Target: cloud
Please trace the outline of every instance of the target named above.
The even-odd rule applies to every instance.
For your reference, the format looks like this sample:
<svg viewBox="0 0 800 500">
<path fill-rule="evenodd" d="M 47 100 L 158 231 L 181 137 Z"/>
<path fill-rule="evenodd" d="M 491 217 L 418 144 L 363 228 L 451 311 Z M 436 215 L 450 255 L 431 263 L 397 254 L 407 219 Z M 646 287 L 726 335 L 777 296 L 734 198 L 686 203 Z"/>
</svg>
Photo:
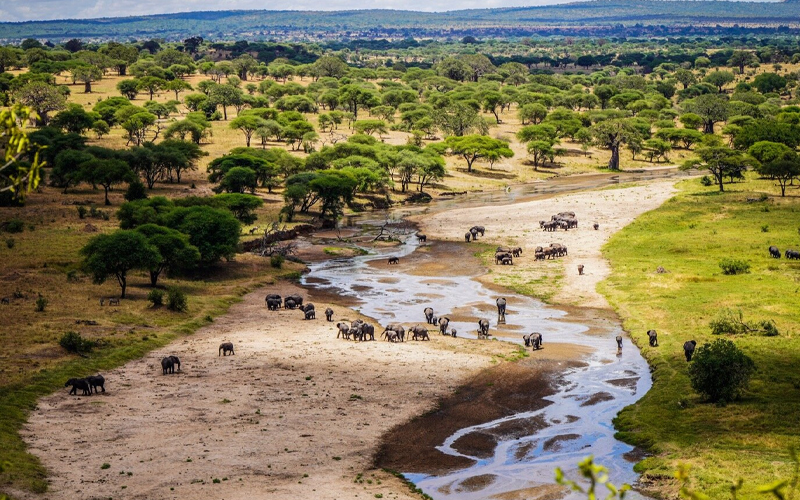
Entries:
<svg viewBox="0 0 800 500">
<path fill-rule="evenodd" d="M 0 21 L 52 20 L 63 19 L 82 19 L 104 17 L 118 17 L 196 11 L 231 10 L 287 10 L 287 3 L 270 0 L 137 0 L 7 0 L 0 2 Z M 569 0 L 328 0 L 324 2 L 317 0 L 294 0 L 290 5 L 292 10 L 340 10 L 363 9 L 388 9 L 429 11 L 441 11 L 493 7 L 528 6 L 562 3 Z"/>
</svg>

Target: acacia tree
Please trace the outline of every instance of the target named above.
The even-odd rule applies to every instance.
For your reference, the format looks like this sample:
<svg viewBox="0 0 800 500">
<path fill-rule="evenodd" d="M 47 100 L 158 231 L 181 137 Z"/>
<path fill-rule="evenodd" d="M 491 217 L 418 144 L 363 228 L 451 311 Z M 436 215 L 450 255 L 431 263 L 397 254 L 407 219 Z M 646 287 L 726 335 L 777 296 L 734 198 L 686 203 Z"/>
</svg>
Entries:
<svg viewBox="0 0 800 500">
<path fill-rule="evenodd" d="M 91 86 L 93 82 L 98 81 L 102 79 L 102 72 L 98 67 L 90 65 L 82 65 L 84 66 L 79 66 L 71 70 L 72 77 L 75 81 L 84 83 L 84 93 L 92 93 L 92 88 Z"/>
<path fill-rule="evenodd" d="M 681 168 L 684 170 L 695 168 L 703 168 L 709 171 L 715 179 L 719 187 L 720 192 L 724 192 L 723 177 L 743 171 L 750 165 L 756 163 L 748 156 L 746 156 L 741 152 L 722 145 L 717 142 L 716 144 L 696 148 L 697 157 L 685 161 Z"/>
<path fill-rule="evenodd" d="M 49 113 L 66 108 L 66 99 L 57 88 L 42 81 L 31 81 L 18 90 L 14 95 L 16 101 L 30 108 L 34 111 L 36 116 L 30 115 L 37 120 L 37 125 L 46 126 L 49 121 Z"/>
<path fill-rule="evenodd" d="M 127 283 L 127 273 L 133 269 L 150 269 L 158 265 L 162 258 L 156 247 L 149 243 L 145 235 L 131 230 L 120 230 L 110 234 L 102 234 L 94 237 L 80 251 L 84 258 L 83 267 L 93 277 L 93 281 L 97 284 L 101 284 L 110 276 L 115 276 L 121 288 L 121 298 L 125 298 Z"/>
<path fill-rule="evenodd" d="M 611 154 L 608 165 L 609 170 L 619 170 L 619 155 L 620 149 L 623 145 L 640 139 L 640 133 L 628 120 L 616 119 L 599 122 L 591 128 L 591 131 L 597 146 L 610 150 Z"/>
<path fill-rule="evenodd" d="M 473 163 L 480 158 L 484 158 L 492 154 L 508 158 L 513 157 L 513 152 L 508 146 L 508 142 L 482 135 L 473 134 L 461 137 L 453 136 L 449 137 L 445 140 L 445 144 L 453 153 L 461 156 L 466 160 L 468 168 L 468 172 L 471 172 Z"/>
<path fill-rule="evenodd" d="M 796 158 L 792 160 L 788 159 L 780 159 L 760 165 L 757 169 L 760 174 L 775 179 L 781 188 L 781 197 L 785 197 L 785 192 L 787 184 L 795 178 L 800 176 L 800 163 Z"/>
<path fill-rule="evenodd" d="M 173 80 L 166 83 L 163 87 L 164 90 L 171 91 L 175 93 L 175 99 L 179 101 L 179 94 L 184 91 L 193 89 L 191 85 L 187 82 L 183 80 L 175 78 L 177 79 Z"/>
<path fill-rule="evenodd" d="M 246 146 L 250 147 L 251 140 L 252 136 L 259 128 L 267 125 L 266 120 L 255 115 L 243 114 L 232 120 L 229 125 L 229 128 L 241 130 L 245 137 L 246 141 Z"/>
<path fill-rule="evenodd" d="M 82 177 L 88 182 L 101 185 L 104 189 L 105 199 L 105 205 L 111 205 L 108 195 L 109 191 L 114 185 L 125 182 L 132 182 L 134 178 L 134 174 L 128 165 L 123 161 L 116 159 L 102 159 L 96 158 L 81 165 Z"/>
<path fill-rule="evenodd" d="M 703 121 L 703 131 L 707 134 L 713 134 L 715 123 L 728 119 L 729 109 L 728 102 L 716 95 L 710 94 L 703 94 L 692 100 L 687 102 L 684 107 L 686 111 L 698 115 Z"/>
<path fill-rule="evenodd" d="M 461 102 L 456 102 L 451 105 L 436 111 L 433 115 L 433 120 L 437 127 L 447 135 L 458 136 L 463 136 L 473 131 L 483 134 L 488 133 L 488 127 L 485 121 L 473 107 Z"/>
<path fill-rule="evenodd" d="M 148 269 L 150 276 L 151 286 L 155 288 L 159 277 L 164 270 L 177 271 L 185 271 L 193 269 L 198 265 L 200 258 L 199 250 L 195 246 L 190 244 L 188 236 L 176 230 L 154 224 L 145 224 L 137 227 L 135 231 L 145 236 L 149 244 L 157 249 L 160 259 L 153 262 Z"/>
</svg>

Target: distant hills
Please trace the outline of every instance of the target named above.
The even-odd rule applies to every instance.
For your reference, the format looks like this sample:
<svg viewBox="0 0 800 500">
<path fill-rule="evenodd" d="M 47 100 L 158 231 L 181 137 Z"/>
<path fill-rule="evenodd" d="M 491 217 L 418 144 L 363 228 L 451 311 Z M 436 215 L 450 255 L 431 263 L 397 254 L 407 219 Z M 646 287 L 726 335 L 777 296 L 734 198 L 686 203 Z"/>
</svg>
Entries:
<svg viewBox="0 0 800 500">
<path fill-rule="evenodd" d="M 213 40 L 275 38 L 287 39 L 380 38 L 426 37 L 443 38 L 473 33 L 484 36 L 524 36 L 528 34 L 576 33 L 603 34 L 604 30 L 633 30 L 633 34 L 658 31 L 653 28 L 658 26 L 664 33 L 719 28 L 746 30 L 782 26 L 800 27 L 800 0 L 777 2 L 695 1 L 615 0 L 594 0 L 552 6 L 464 10 L 436 13 L 390 10 L 322 11 L 217 11 L 111 18 L 0 23 L 0 40 L 11 41 L 27 38 L 47 39 L 56 42 L 72 38 L 91 39 L 130 39 L 161 38 L 175 40 L 197 35 Z"/>
</svg>

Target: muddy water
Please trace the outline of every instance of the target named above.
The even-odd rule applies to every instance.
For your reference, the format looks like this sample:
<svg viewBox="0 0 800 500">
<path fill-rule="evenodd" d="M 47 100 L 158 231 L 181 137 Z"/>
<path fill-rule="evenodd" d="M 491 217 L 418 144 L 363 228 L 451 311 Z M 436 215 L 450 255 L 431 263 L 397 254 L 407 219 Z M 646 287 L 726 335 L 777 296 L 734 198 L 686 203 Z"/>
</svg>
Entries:
<svg viewBox="0 0 800 500">
<path fill-rule="evenodd" d="M 438 449 L 445 454 L 472 459 L 474 466 L 438 475 L 410 474 L 405 475 L 434 499 L 455 499 L 516 498 L 515 491 L 526 497 L 538 497 L 529 489 L 548 485 L 551 494 L 555 468 L 560 467 L 573 479 L 577 477 L 576 464 L 589 454 L 608 468 L 611 481 L 616 484 L 637 482 L 632 462 L 624 458 L 633 448 L 615 439 L 612 420 L 621 409 L 635 402 L 647 392 L 652 384 L 647 363 L 616 322 L 600 322 L 590 325 L 570 320 L 567 313 L 527 297 L 505 294 L 508 301 L 505 325 L 498 325 L 495 304 L 498 293 L 483 286 L 469 270 L 437 277 L 420 277 L 403 272 L 402 267 L 370 265 L 371 261 L 396 256 L 403 259 L 418 249 L 416 238 L 408 238 L 402 246 L 379 253 L 312 264 L 303 284 L 333 293 L 357 304 L 356 309 L 385 325 L 397 321 L 407 327 L 416 324 L 425 325 L 423 309 L 431 305 L 438 316 L 452 315 L 460 320 L 449 323 L 461 337 L 475 338 L 478 318 L 490 320 L 492 337 L 522 344 L 522 335 L 534 331 L 542 333 L 544 349 L 559 342 L 590 348 L 592 353 L 583 359 L 586 365 L 568 370 L 561 378 L 558 392 L 546 399 L 552 403 L 540 410 L 513 415 L 459 430 L 442 442 Z M 432 204 L 426 211 L 438 211 L 450 208 L 495 203 L 511 203 L 562 192 L 636 180 L 629 173 L 628 177 L 588 176 L 571 182 L 561 181 Z M 545 423 L 529 434 L 501 440 L 491 450 L 469 451 L 458 445 L 484 432 L 514 424 L 515 419 L 525 423 L 535 420 Z M 368 224 L 378 222 L 374 214 L 371 221 L 365 218 L 350 220 L 351 224 Z M 673 171 L 662 171 L 648 175 L 652 178 L 678 175 Z M 614 337 L 624 335 L 623 349 L 618 353 Z M 559 498 L 585 498 L 570 492 Z M 431 324 L 431 335 L 440 335 Z M 634 492 L 628 498 L 644 498 Z"/>
</svg>

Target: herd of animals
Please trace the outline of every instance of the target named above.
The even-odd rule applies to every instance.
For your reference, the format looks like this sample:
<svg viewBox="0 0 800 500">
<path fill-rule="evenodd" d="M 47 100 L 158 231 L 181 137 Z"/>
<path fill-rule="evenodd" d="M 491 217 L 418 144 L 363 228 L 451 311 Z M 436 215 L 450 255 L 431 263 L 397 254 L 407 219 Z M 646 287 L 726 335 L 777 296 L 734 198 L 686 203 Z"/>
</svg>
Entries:
<svg viewBox="0 0 800 500">
<path fill-rule="evenodd" d="M 268 294 L 264 300 L 269 311 L 277 311 L 281 309 L 300 309 L 306 321 L 316 319 L 314 303 L 305 303 L 302 296 L 293 294 L 284 298 L 277 294 Z M 411 340 L 431 340 L 427 327 L 416 325 L 406 328 L 398 323 L 389 323 L 378 337 L 389 342 L 404 342 L 407 334 Z M 375 326 L 359 319 L 348 323 L 344 321 L 337 323 L 337 338 L 356 341 L 375 341 Z M 79 389 L 85 397 L 98 392 L 98 386 L 104 394 L 105 378 L 99 374 L 83 378 L 71 378 L 65 383 L 65 387 L 71 386 L 70 395 L 76 395 Z M 578 221 L 574 212 L 561 212 L 551 217 L 551 221 L 540 221 L 540 226 L 544 231 L 567 230 L 578 227 Z M 440 334 L 457 337 L 456 328 L 449 328 L 450 317 L 437 317 L 430 306 L 423 310 L 427 324 L 439 330 Z M 541 260 L 568 255 L 566 246 L 553 242 L 549 247 L 535 247 L 535 260 Z M 499 246 L 495 254 L 495 264 L 512 265 L 514 257 L 521 257 L 522 247 Z M 180 371 L 181 363 L 177 356 L 171 355 L 161 359 L 162 375 L 173 374 Z M 543 338 L 540 332 L 523 335 L 524 345 L 535 350 L 542 348 Z M 465 242 L 476 241 L 479 233 L 482 238 L 487 230 L 482 226 L 473 226 L 465 234 Z M 489 321 L 482 317 L 478 321 L 477 338 L 489 338 Z M 694 339 L 683 343 L 684 354 L 687 362 L 691 362 L 697 343 Z M 504 324 L 507 301 L 502 297 L 497 299 L 498 324 Z M 219 356 L 235 355 L 234 346 L 232 342 L 223 342 L 219 347 Z M 647 333 L 650 347 L 658 347 L 657 331 L 650 329 Z M 787 259 L 800 260 L 800 252 L 788 248 L 784 253 Z M 775 245 L 768 248 L 771 258 L 781 258 L 781 252 Z M 325 311 L 326 320 L 332 323 L 334 312 L 329 306 Z M 623 336 L 615 337 L 618 353 L 622 352 Z M 428 241 L 426 235 L 417 232 L 416 237 L 420 243 Z M 387 260 L 390 265 L 399 263 L 399 257 L 391 257 Z M 119 304 L 119 299 L 109 298 L 107 304 Z M 578 265 L 579 274 L 583 274 L 583 265 Z M 598 230 L 600 225 L 594 222 L 593 229 Z M 106 300 L 101 299 L 99 304 L 103 306 Z M 9 303 L 8 299 L 3 298 L 4 303 Z"/>
</svg>

